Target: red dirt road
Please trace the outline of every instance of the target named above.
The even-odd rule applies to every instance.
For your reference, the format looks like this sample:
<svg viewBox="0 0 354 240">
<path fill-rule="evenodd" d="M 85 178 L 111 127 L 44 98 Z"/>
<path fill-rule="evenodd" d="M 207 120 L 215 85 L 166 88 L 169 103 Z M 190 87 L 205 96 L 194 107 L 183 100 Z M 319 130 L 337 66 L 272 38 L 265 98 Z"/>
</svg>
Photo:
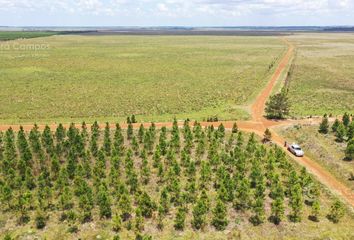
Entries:
<svg viewBox="0 0 354 240">
<path fill-rule="evenodd" d="M 272 127 L 279 126 L 288 126 L 298 124 L 311 124 L 318 123 L 318 120 L 309 119 L 296 121 L 296 120 L 275 121 L 271 121 L 264 118 L 264 112 L 265 104 L 269 96 L 270 96 L 275 85 L 288 65 L 292 57 L 294 49 L 294 46 L 285 39 L 282 40 L 288 45 L 288 49 L 286 53 L 283 57 L 267 85 L 251 106 L 252 114 L 252 121 L 241 121 L 237 122 L 239 129 L 248 132 L 253 132 L 262 137 L 265 130 Z M 354 192 L 338 180 L 321 166 L 306 156 L 299 158 L 286 151 L 297 163 L 303 166 L 323 184 L 329 188 L 333 192 L 354 208 Z M 231 129 L 234 123 L 233 121 L 225 121 L 223 122 L 218 122 L 214 123 L 202 122 L 201 125 L 205 127 L 212 125 L 217 126 L 222 123 L 227 129 Z M 285 140 L 273 131 L 272 132 L 272 141 L 282 147 L 283 147 Z M 11 127 L 15 131 L 19 129 L 21 125 L 0 125 L 0 131 L 4 131 Z M 168 127 L 172 127 L 172 122 L 166 122 L 164 123 L 154 123 L 159 128 L 164 126 Z M 29 131 L 32 129 L 33 125 L 23 125 L 24 131 Z M 54 130 L 57 126 L 57 124 L 49 124 L 50 128 Z M 134 124 L 134 128 L 139 128 L 140 123 Z M 127 128 L 127 124 L 119 124 L 123 128 Z M 38 125 L 39 129 L 44 129 L 45 125 Z M 150 123 L 144 123 L 145 128 L 146 127 L 150 126 Z M 179 126 L 183 126 L 183 122 L 179 122 Z M 106 124 L 100 124 L 102 129 Z M 69 124 L 64 124 L 65 127 L 69 127 Z M 87 124 L 87 127 L 90 128 L 91 124 Z M 115 124 L 111 124 L 111 128 L 115 126 Z"/>
<path fill-rule="evenodd" d="M 269 82 L 257 98 L 251 108 L 252 110 L 252 119 L 255 121 L 261 121 L 266 124 L 267 122 L 271 125 L 272 125 L 273 121 L 265 121 L 264 116 L 264 111 L 267 99 L 269 98 L 276 83 L 280 77 L 282 73 L 286 68 L 291 59 L 294 50 L 294 46 L 287 41 L 286 39 L 281 39 L 288 45 L 288 49 L 285 55 L 282 60 L 281 60 Z"/>
</svg>

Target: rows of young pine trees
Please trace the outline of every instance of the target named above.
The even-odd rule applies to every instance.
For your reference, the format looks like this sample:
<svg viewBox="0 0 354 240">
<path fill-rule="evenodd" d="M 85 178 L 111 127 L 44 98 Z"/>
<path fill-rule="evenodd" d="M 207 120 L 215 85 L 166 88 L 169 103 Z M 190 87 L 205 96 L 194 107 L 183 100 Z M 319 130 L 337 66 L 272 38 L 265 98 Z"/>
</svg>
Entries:
<svg viewBox="0 0 354 240">
<path fill-rule="evenodd" d="M 345 149 L 346 160 L 350 160 L 348 161 L 354 160 L 354 119 L 351 119 L 351 116 L 347 113 L 345 113 L 340 121 L 337 117 L 331 126 L 330 125 L 329 121 L 328 116 L 327 114 L 324 115 L 321 123 L 319 127 L 319 132 L 323 134 L 328 134 L 332 132 L 335 136 L 336 137 L 336 141 L 341 143 L 346 141 L 347 145 L 346 150 Z"/>
<path fill-rule="evenodd" d="M 250 224 L 259 225 L 267 221 L 279 224 L 284 221 L 299 222 L 308 217 L 314 221 L 320 221 L 320 189 L 304 168 L 297 173 L 293 165 L 289 163 L 284 152 L 278 147 L 267 147 L 257 142 L 254 133 L 247 137 L 237 129 L 237 124 L 228 134 L 222 124 L 216 130 L 212 127 L 202 128 L 200 124 L 185 122 L 183 128 L 179 128 L 175 120 L 171 131 L 165 128 L 157 129 L 153 123 L 147 130 L 142 124 L 139 129 L 134 129 L 131 122 L 127 130 L 122 130 L 118 123 L 113 129 L 107 122 L 105 129 L 100 129 L 96 121 L 88 131 L 85 122 L 79 128 L 73 124 L 66 130 L 61 123 L 53 132 L 48 126 L 41 132 L 36 125 L 28 134 L 22 128 L 16 133 L 11 128 L 0 134 L 0 209 L 4 212 L 11 212 L 19 225 L 33 224 L 39 229 L 45 228 L 47 224 L 67 224 L 69 233 L 80 231 L 80 225 L 98 219 L 106 219 L 116 234 L 115 239 L 119 239 L 119 233 L 124 228 L 135 233 L 138 239 L 149 238 L 143 235 L 146 222 L 162 231 L 169 223 L 178 231 L 192 228 L 196 231 L 211 228 L 221 231 L 235 224 L 235 215 L 240 216 L 248 215 Z M 337 223 L 344 213 L 343 205 L 337 200 L 329 211 L 330 220 Z M 304 208 L 310 209 L 311 215 L 305 217 Z"/>
</svg>

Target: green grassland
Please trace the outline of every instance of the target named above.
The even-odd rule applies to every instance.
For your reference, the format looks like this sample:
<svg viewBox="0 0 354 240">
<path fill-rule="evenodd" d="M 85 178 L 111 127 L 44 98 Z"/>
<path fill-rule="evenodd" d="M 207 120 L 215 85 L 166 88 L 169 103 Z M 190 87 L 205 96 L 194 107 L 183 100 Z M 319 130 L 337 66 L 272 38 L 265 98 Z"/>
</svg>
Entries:
<svg viewBox="0 0 354 240">
<path fill-rule="evenodd" d="M 354 173 L 354 161 L 345 161 L 345 156 L 346 142 L 341 143 L 335 141 L 336 138 L 333 133 L 325 135 L 318 132 L 318 126 L 303 126 L 299 127 L 295 126 L 296 127 L 281 127 L 276 130 L 287 139 L 291 142 L 295 142 L 300 144 L 304 149 L 306 153 L 309 157 L 323 166 L 337 178 L 354 191 L 354 182 L 349 180 L 350 174 Z"/>
<path fill-rule="evenodd" d="M 141 121 L 161 121 L 170 120 L 174 115 L 183 120 L 187 116 L 200 120 L 216 114 L 220 119 L 245 119 L 249 117 L 247 105 L 251 103 L 267 82 L 277 63 L 286 50 L 286 46 L 278 37 L 232 37 L 210 36 L 96 36 L 59 35 L 50 37 L 11 41 L 6 44 L 48 44 L 49 48 L 38 51 L 2 50 L 0 57 L 0 122 L 13 123 L 51 122 L 56 121 L 64 122 L 101 119 L 115 121 L 123 120 L 127 115 L 136 114 Z"/>
<path fill-rule="evenodd" d="M 335 115 L 340 114 L 347 111 L 351 113 L 354 109 L 354 34 L 344 34 L 335 33 L 331 34 L 295 34 L 287 38 L 296 45 L 297 53 L 291 78 L 290 85 L 290 98 L 292 105 L 292 115 L 297 116 L 322 115 L 331 113 Z"/>
<path fill-rule="evenodd" d="M 6 41 L 18 39 L 23 38 L 32 38 L 45 37 L 55 35 L 59 33 L 57 32 L 46 32 L 44 31 L 40 32 L 24 31 L 7 31 L 1 32 L 0 30 L 0 41 Z"/>
<path fill-rule="evenodd" d="M 348 210 L 339 223 L 334 224 L 326 218 L 333 200 L 333 195 L 329 194 L 325 188 L 320 187 L 320 202 L 321 208 L 318 222 L 310 221 L 308 217 L 312 207 L 302 202 L 301 221 L 295 224 L 288 219 L 291 212 L 288 195 L 284 196 L 285 215 L 280 224 L 276 225 L 266 219 L 271 215 L 271 204 L 273 200 L 270 196 L 273 174 L 279 174 L 279 181 L 285 192 L 294 185 L 289 183 L 292 170 L 298 173 L 297 183 L 306 183 L 303 189 L 311 189 L 316 186 L 306 180 L 308 175 L 300 173 L 300 167 L 292 163 L 281 149 L 260 144 L 260 139 L 251 139 L 249 134 L 241 133 L 233 134 L 226 132 L 224 137 L 222 130 L 202 129 L 196 125 L 177 130 L 167 130 L 166 138 L 161 138 L 161 130 L 146 129 L 142 136 L 143 142 L 135 148 L 132 140 L 127 140 L 127 132 L 114 129 L 105 132 L 101 129 L 98 136 L 73 128 L 64 135 L 40 134 L 34 130 L 31 134 L 25 133 L 29 148 L 33 155 L 28 166 L 33 172 L 36 187 L 29 191 L 26 186 L 27 182 L 17 183 L 22 178 L 16 177 L 22 171 L 7 172 L 3 167 L 0 174 L 0 187 L 14 183 L 13 202 L 0 201 L 0 236 L 7 234 L 16 239 L 112 239 L 116 234 L 122 239 L 135 239 L 137 233 L 152 236 L 152 239 L 305 239 L 353 239 L 354 215 Z M 160 206 L 161 191 L 166 187 L 171 200 L 169 212 L 163 216 L 163 230 L 158 229 L 158 212 L 154 210 L 152 216 L 143 219 L 144 225 L 143 231 L 135 229 L 136 217 L 133 210 L 131 218 L 122 224 L 122 228 L 119 233 L 114 233 L 112 219 L 100 218 L 99 214 L 97 186 L 107 185 L 113 215 L 120 214 L 127 210 L 120 207 L 120 198 L 127 192 L 131 199 L 131 205 L 134 209 L 138 208 L 142 192 L 146 192 L 154 203 Z M 249 219 L 254 214 L 252 210 L 257 188 L 250 187 L 250 196 L 241 202 L 249 207 L 237 210 L 234 205 L 239 203 L 238 186 L 243 179 L 255 180 L 256 185 L 266 183 L 264 190 L 264 208 L 266 217 L 263 224 L 253 226 Z M 202 231 L 193 229 L 191 222 L 193 218 L 193 208 L 203 189 L 207 192 L 210 205 L 205 216 L 206 223 Z M 228 224 L 225 230 L 218 231 L 211 225 L 216 199 L 221 196 L 228 196 L 225 200 Z M 83 180 L 93 191 L 94 207 L 91 211 L 93 220 L 81 224 L 83 210 L 79 199 L 89 191 L 79 192 Z M 185 230 L 179 231 L 174 229 L 176 209 L 182 206 L 186 209 Z M 73 208 L 62 209 L 60 202 L 64 186 L 68 187 L 72 194 Z M 36 207 L 44 210 L 46 218 L 46 227 L 41 230 L 35 228 Z M 66 183 L 64 172 L 69 173 L 69 159 L 75 155 L 75 177 Z M 21 208 L 16 207 L 23 192 L 31 192 L 31 200 Z M 92 142 L 96 142 L 101 150 L 97 156 L 103 156 L 105 164 L 101 165 L 102 157 L 93 157 Z M 166 155 L 161 155 L 159 160 L 155 157 L 157 146 L 161 149 L 168 142 Z M 3 134 L 3 145 L 7 150 L 13 142 L 8 140 L 11 133 Z M 27 223 L 18 224 L 20 214 L 27 214 L 30 218 Z M 130 179 L 134 174 L 137 178 L 138 190 L 133 190 Z M 53 171 L 54 153 L 59 159 L 59 171 Z M 200 143 L 205 141 L 205 152 L 198 155 Z M 68 233 L 71 226 L 78 226 L 77 233 Z M 163 175 L 159 174 L 160 170 L 153 165 L 157 162 L 162 166 Z M 111 139 L 109 152 L 104 143 L 107 138 Z M 180 137 L 180 148 L 175 143 L 176 132 Z M 260 166 L 260 176 L 251 173 Z M 223 183 L 227 188 L 226 195 L 220 190 Z M 139 134 L 136 130 L 133 134 L 139 141 Z M 148 168 L 150 174 L 146 176 L 144 168 Z M 8 178 L 8 174 L 15 174 L 14 178 Z M 172 179 L 178 180 L 176 188 Z M 195 184 L 197 189 L 190 188 L 191 184 Z M 304 193 L 301 201 L 307 200 Z M 151 150 L 149 144 L 151 139 L 153 143 Z M 99 177 L 102 173 L 99 169 L 105 173 L 103 177 Z M 72 217 L 64 219 L 70 213 Z M 129 230 L 129 221 L 133 227 Z M 22 141 L 18 146 L 25 146 Z M 6 164 L 3 158 L 0 163 Z M 15 165 L 20 169 L 22 164 Z M 76 147 L 82 144 L 83 148 Z M 65 136 L 61 138 L 53 136 Z"/>
</svg>

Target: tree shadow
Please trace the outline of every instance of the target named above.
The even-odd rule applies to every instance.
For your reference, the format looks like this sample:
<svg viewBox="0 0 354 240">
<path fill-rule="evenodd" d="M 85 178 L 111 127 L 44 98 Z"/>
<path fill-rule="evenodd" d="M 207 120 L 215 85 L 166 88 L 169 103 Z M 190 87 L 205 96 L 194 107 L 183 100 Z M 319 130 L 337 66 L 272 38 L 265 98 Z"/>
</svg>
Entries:
<svg viewBox="0 0 354 240">
<path fill-rule="evenodd" d="M 277 217 L 273 216 L 270 216 L 268 219 L 268 221 L 276 225 L 279 225 L 281 221 L 281 219 Z"/>
<path fill-rule="evenodd" d="M 319 222 L 319 221 L 318 217 L 310 215 L 309 217 L 308 215 L 308 219 L 314 222 Z"/>
</svg>

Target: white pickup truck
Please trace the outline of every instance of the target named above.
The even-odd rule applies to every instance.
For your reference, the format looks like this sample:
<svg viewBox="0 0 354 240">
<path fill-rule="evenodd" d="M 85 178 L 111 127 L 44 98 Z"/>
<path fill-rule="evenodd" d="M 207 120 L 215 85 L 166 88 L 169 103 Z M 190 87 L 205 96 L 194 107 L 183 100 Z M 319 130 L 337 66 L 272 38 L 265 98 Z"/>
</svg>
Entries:
<svg viewBox="0 0 354 240">
<path fill-rule="evenodd" d="M 288 150 L 296 156 L 298 157 L 302 157 L 304 156 L 304 152 L 299 145 L 295 144 L 292 144 L 288 146 Z"/>
</svg>

